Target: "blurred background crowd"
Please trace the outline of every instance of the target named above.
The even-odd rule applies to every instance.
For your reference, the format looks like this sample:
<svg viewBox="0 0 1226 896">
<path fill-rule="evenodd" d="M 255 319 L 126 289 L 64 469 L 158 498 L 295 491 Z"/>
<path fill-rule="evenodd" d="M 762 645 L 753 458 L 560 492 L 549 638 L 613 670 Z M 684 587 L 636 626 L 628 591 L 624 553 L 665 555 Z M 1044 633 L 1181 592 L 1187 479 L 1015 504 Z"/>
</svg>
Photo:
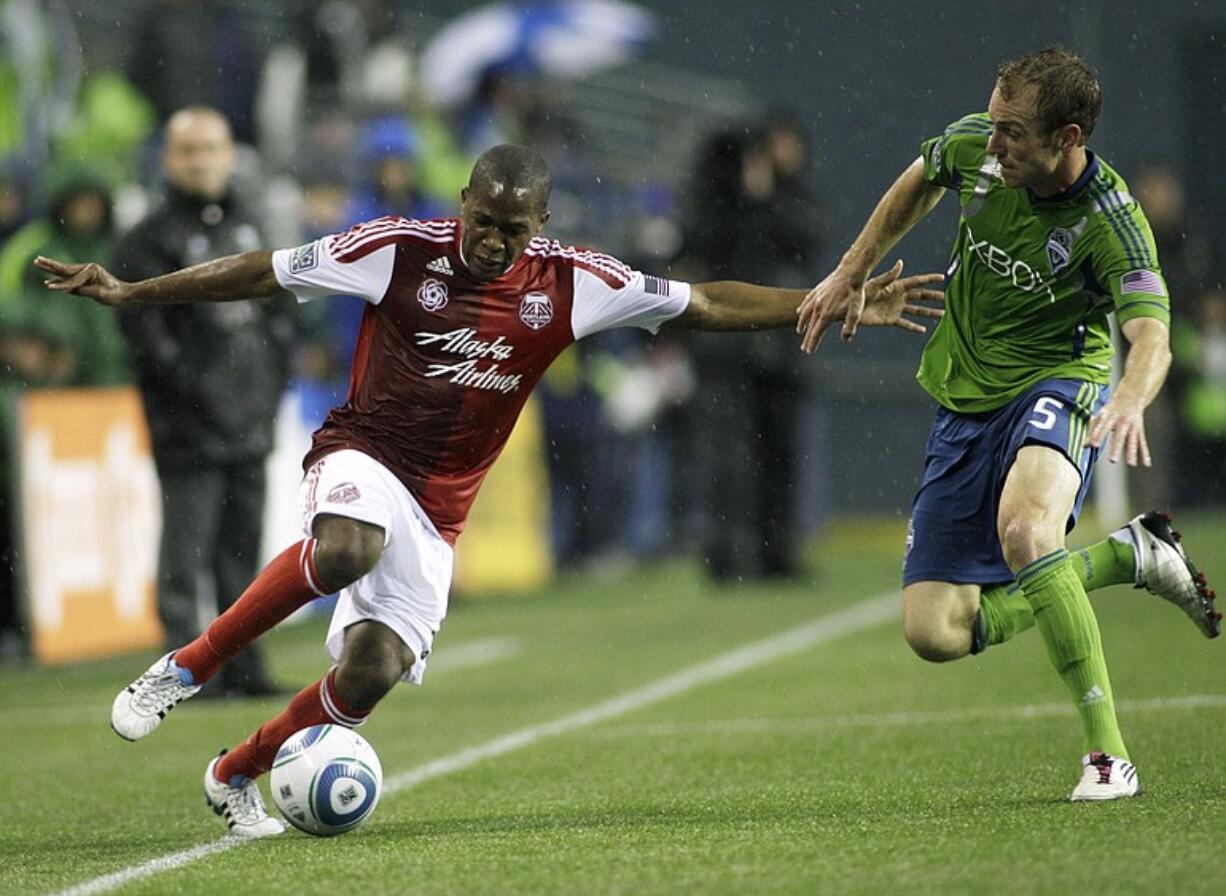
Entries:
<svg viewBox="0 0 1226 896">
<path fill-rule="evenodd" d="M 740 279 L 806 288 L 822 277 L 890 177 L 913 155 L 920 139 L 983 103 L 998 59 L 1051 41 L 997 48 L 966 68 L 972 87 L 953 100 L 945 90 L 916 126 L 883 131 L 897 85 L 855 79 L 803 50 L 824 37 L 802 3 L 781 3 L 771 34 L 805 36 L 755 47 L 760 20 L 725 10 L 732 23 L 702 32 L 715 3 L 630 4 L 581 0 L 479 6 L 363 0 L 125 0 L 104 4 L 56 0 L 0 0 L 0 383 L 7 394 L 5 430 L 13 432 L 11 395 L 24 391 L 139 383 L 150 340 L 91 303 L 48 299 L 30 262 L 35 255 L 116 263 L 132 254 L 120 242 L 181 187 L 168 178 L 165 124 L 177 110 L 205 105 L 221 112 L 234 139 L 233 173 L 222 195 L 202 198 L 199 211 L 248 220 L 261 246 L 287 247 L 383 214 L 425 217 L 454 214 L 473 157 L 496 142 L 527 142 L 543 150 L 555 175 L 549 236 L 605 250 L 644 270 L 687 280 Z M 929 410 L 909 380 L 918 346 L 890 337 L 833 361 L 800 356 L 793 333 L 648 338 L 638 331 L 617 331 L 578 344 L 554 366 L 540 390 L 550 482 L 552 547 L 558 565 L 606 568 L 668 553 L 698 553 L 714 581 L 815 575 L 803 544 L 825 518 L 865 511 L 906 514 Z M 1226 503 L 1226 310 L 1219 208 L 1197 186 L 1196 152 L 1115 152 L 1110 136 L 1150 126 L 1155 107 L 1137 104 L 1101 67 L 1113 131 L 1099 149 L 1120 167 L 1151 219 L 1173 296 L 1175 366 L 1150 425 L 1160 471 L 1133 484 L 1137 501 L 1185 506 Z M 344 395 L 361 304 L 344 299 L 288 309 L 284 379 L 308 428 Z M 0 513 L 0 650 L 18 651 L 11 521 Z M 823 91 L 794 90 L 789 70 L 809 59 L 819 69 Z M 944 266 L 939 235 L 907 260 L 914 271 Z M 1075 32 L 1063 41 L 1097 62 L 1111 50 L 1102 34 L 1080 47 Z M 4 443 L 0 483 L 12 489 L 11 444 Z M 855 30 L 849 13 L 832 8 L 830 29 Z"/>
</svg>

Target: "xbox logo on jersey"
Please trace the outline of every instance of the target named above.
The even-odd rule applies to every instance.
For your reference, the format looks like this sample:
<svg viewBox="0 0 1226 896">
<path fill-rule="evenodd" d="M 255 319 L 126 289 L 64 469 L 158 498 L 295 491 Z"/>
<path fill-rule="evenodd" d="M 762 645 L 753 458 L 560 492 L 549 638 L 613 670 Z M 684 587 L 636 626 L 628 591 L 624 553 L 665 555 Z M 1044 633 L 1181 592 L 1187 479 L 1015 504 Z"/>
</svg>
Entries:
<svg viewBox="0 0 1226 896">
<path fill-rule="evenodd" d="M 448 302 L 449 294 L 447 285 L 435 278 L 427 278 L 421 284 L 417 292 L 417 299 L 425 310 L 432 312 L 437 312 L 442 310 Z"/>
<path fill-rule="evenodd" d="M 553 308 L 550 298 L 546 294 L 539 292 L 530 292 L 523 296 L 519 310 L 520 319 L 528 326 L 537 331 L 549 324 L 553 318 Z"/>
</svg>

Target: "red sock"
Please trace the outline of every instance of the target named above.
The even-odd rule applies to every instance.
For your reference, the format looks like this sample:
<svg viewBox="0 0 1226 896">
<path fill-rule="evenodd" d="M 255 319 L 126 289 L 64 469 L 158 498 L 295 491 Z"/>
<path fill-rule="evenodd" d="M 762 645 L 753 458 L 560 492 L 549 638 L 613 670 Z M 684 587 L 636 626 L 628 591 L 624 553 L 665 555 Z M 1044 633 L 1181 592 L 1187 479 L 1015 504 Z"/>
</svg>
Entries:
<svg viewBox="0 0 1226 896">
<path fill-rule="evenodd" d="M 371 711 L 357 713 L 344 706 L 335 694 L 335 666 L 324 678 L 304 689 L 294 697 L 282 713 L 264 724 L 243 743 L 224 755 L 214 768 L 214 775 L 219 781 L 229 782 L 236 776 L 255 778 L 269 770 L 280 747 L 287 738 L 302 729 L 313 725 L 330 723 L 352 728 L 362 724 Z"/>
<path fill-rule="evenodd" d="M 321 584 L 314 562 L 316 539 L 308 538 L 293 545 L 274 558 L 259 574 L 237 601 L 221 615 L 196 639 L 174 653 L 174 663 L 190 671 L 196 684 L 202 684 L 209 680 L 220 666 L 261 635 L 311 600 L 329 593 Z"/>
</svg>

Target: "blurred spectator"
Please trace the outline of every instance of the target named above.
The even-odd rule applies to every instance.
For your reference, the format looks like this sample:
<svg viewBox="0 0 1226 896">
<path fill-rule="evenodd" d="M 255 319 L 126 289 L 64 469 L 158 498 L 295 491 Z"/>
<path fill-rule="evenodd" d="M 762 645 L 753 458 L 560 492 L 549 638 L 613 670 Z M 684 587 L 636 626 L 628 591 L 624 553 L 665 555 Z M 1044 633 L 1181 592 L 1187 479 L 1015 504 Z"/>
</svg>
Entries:
<svg viewBox="0 0 1226 896">
<path fill-rule="evenodd" d="M 798 475 L 799 423 L 805 402 L 811 400 L 811 374 L 791 332 L 774 331 L 731 340 L 712 334 L 700 334 L 691 342 L 703 406 L 695 411 L 695 466 L 703 471 L 703 481 L 694 483 L 708 511 L 699 536 L 705 561 L 713 577 L 724 581 L 799 573 Z M 821 233 L 815 200 L 804 176 L 807 165 L 805 137 L 790 119 L 778 115 L 756 128 L 718 133 L 705 144 L 694 179 L 686 222 L 686 255 L 708 279 L 740 279 L 797 287 L 810 284 Z"/>
<path fill-rule="evenodd" d="M 155 114 L 151 105 L 122 74 L 116 71 L 102 71 L 88 75 L 82 83 L 72 119 L 55 139 L 55 153 L 62 158 L 87 158 L 111 183 L 134 182 L 140 180 L 143 143 L 155 130 Z"/>
<path fill-rule="evenodd" d="M 72 10 L 65 3 L 49 3 L 42 0 L 5 0 L 0 6 L 0 160 L 18 159 L 32 171 L 47 163 L 52 138 L 71 118 L 75 106 L 82 69 L 82 46 L 76 31 Z"/>
<path fill-rule="evenodd" d="M 352 197 L 348 214 L 351 224 L 393 214 L 407 217 L 428 218 L 443 215 L 447 210 L 438 202 L 426 196 L 422 188 L 419 170 L 421 147 L 419 135 L 415 127 L 402 117 L 389 115 L 372 120 L 361 133 L 358 150 L 362 175 Z"/>
<path fill-rule="evenodd" d="M 1176 499 L 1181 506 L 1219 506 L 1226 502 L 1226 291 L 1218 288 L 1203 292 L 1188 313 L 1175 318 L 1172 339 L 1173 361 L 1171 380 L 1178 407 L 1180 427 L 1175 467 L 1178 471 Z"/>
<path fill-rule="evenodd" d="M 0 250 L 0 394 L 0 493 L 6 496 L 15 479 L 9 454 L 14 393 L 27 388 L 102 385 L 126 381 L 129 376 L 125 351 L 112 314 L 100 306 L 50 300 L 31 262 L 39 253 L 79 261 L 110 258 L 110 197 L 106 185 L 90 170 L 82 166 L 60 166 L 48 176 L 44 191 L 48 213 L 15 230 Z M 17 596 L 19 587 L 15 574 L 13 501 L 4 500 L 0 521 L 0 657 L 18 650 Z M 11 203 L 20 208 L 19 194 L 13 190 Z"/>
<path fill-rule="evenodd" d="M 109 385 L 131 380 L 125 349 L 112 315 L 100 306 L 48 301 L 42 277 L 30 264 L 38 254 L 75 261 L 109 259 L 111 246 L 111 198 L 109 188 L 91 167 L 78 164 L 62 164 L 51 169 L 43 188 L 46 217 L 36 218 L 17 230 L 0 250 L 0 354 L 9 383 L 22 387 Z"/>
<path fill-rule="evenodd" d="M 158 573 L 158 605 L 168 645 L 176 646 L 199 635 L 198 595 L 203 583 L 209 583 L 220 612 L 234 602 L 257 572 L 265 494 L 265 460 L 273 445 L 274 418 L 289 378 L 293 336 L 292 300 L 286 299 L 146 307 L 121 311 L 120 322 L 131 346 L 142 392 L 163 496 L 163 530 Z M 122 241 L 116 253 L 116 275 L 126 279 L 143 279 L 263 245 L 255 217 L 232 187 L 234 148 L 225 118 L 208 107 L 189 107 L 174 114 L 165 128 L 163 167 L 167 184 L 165 199 Z M 215 694 L 265 695 L 277 692 L 254 645 L 233 659 L 216 679 Z"/>
<path fill-rule="evenodd" d="M 27 211 L 22 179 L 18 175 L 15 164 L 0 164 L 0 246 L 4 245 L 15 232 L 25 223 Z"/>
<path fill-rule="evenodd" d="M 1144 166 L 1130 184 L 1150 223 L 1169 292 L 1175 307 L 1190 308 L 1210 285 L 1213 274 L 1213 261 L 1210 243 L 1188 213 L 1186 191 L 1178 170 L 1168 162 L 1158 161 Z M 1180 444 L 1180 383 L 1175 382 L 1170 389 L 1163 389 L 1147 411 L 1147 433 L 1150 450 L 1155 460 L 1153 466 L 1139 470 L 1131 478 L 1133 498 L 1145 506 L 1168 506 L 1187 480 L 1177 459 L 1187 460 L 1187 444 Z"/>
<path fill-rule="evenodd" d="M 1168 162 L 1156 162 L 1145 166 L 1131 182 L 1131 186 L 1151 225 L 1163 272 L 1172 296 L 1177 301 L 1190 301 L 1212 285 L 1214 266 L 1211 246 L 1198 222 L 1191 220 L 1187 210 L 1185 187 L 1178 171 Z"/>
</svg>

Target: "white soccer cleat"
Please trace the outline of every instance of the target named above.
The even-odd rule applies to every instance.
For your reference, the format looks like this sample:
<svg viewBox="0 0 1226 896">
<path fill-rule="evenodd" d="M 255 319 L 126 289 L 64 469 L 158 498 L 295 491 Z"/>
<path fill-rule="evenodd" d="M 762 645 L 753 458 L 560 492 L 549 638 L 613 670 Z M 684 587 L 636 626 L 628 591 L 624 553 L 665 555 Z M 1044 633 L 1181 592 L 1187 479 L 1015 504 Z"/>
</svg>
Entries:
<svg viewBox="0 0 1226 896">
<path fill-rule="evenodd" d="M 180 703 L 196 694 L 201 686 L 190 686 L 183 683 L 176 668 L 171 662 L 172 652 L 162 657 L 137 679 L 121 691 L 113 702 L 111 718 L 112 727 L 119 736 L 130 741 L 136 741 L 152 733 L 171 710 Z"/>
<path fill-rule="evenodd" d="M 1103 801 L 1135 796 L 1142 792 L 1136 768 L 1129 761 L 1097 751 L 1083 757 L 1083 772 L 1081 780 L 1070 797 L 1070 801 Z"/>
<path fill-rule="evenodd" d="M 1220 636 L 1222 614 L 1217 611 L 1215 604 L 1216 593 L 1209 588 L 1205 576 L 1193 564 L 1180 543 L 1181 534 L 1172 528 L 1170 514 L 1151 511 L 1134 518 L 1112 536 L 1131 539 L 1135 549 L 1134 581 L 1137 588 L 1143 588 L 1181 608 L 1208 639 Z"/>
<path fill-rule="evenodd" d="M 254 839 L 276 836 L 284 832 L 287 826 L 267 813 L 261 794 L 255 780 L 247 779 L 235 786 L 217 781 L 213 771 L 221 758 L 220 754 L 208 764 L 204 777 L 204 788 L 207 803 L 225 822 L 230 832 L 240 837 Z"/>
</svg>

